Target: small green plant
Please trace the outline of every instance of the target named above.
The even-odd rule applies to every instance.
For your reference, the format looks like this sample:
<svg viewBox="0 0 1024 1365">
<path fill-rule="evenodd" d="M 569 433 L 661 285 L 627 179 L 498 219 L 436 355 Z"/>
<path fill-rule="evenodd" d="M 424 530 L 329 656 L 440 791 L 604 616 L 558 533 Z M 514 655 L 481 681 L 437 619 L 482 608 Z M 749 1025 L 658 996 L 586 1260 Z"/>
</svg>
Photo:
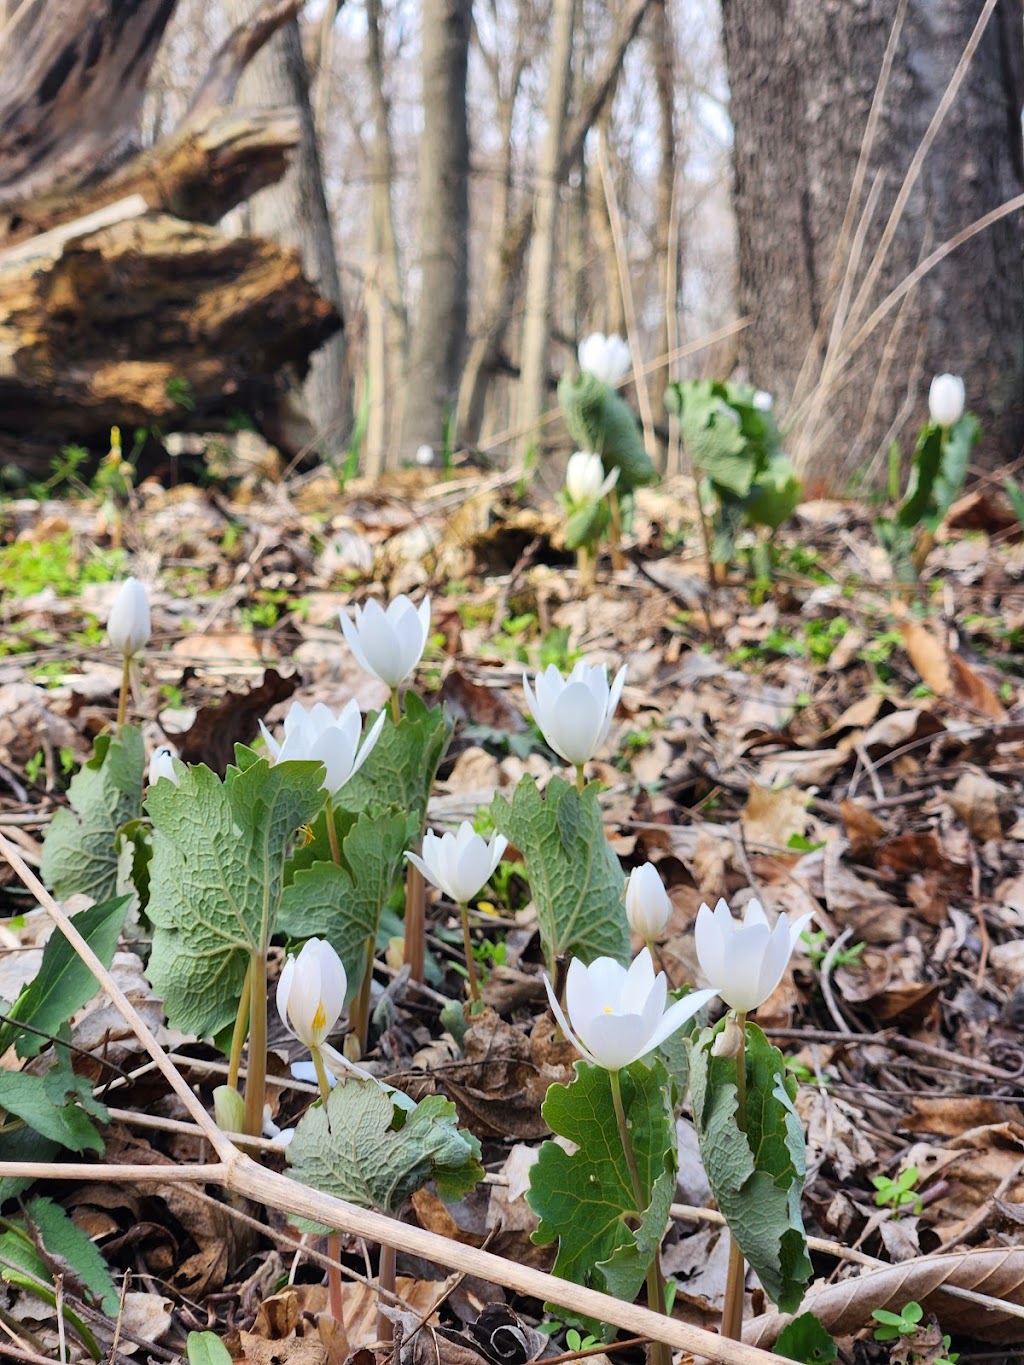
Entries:
<svg viewBox="0 0 1024 1365">
<path fill-rule="evenodd" d="M 919 1173 L 917 1166 L 907 1166 L 894 1180 L 886 1176 L 876 1176 L 871 1179 L 876 1191 L 875 1202 L 878 1207 L 890 1207 L 896 1216 L 909 1207 L 914 1214 L 920 1214 L 923 1208 L 923 1203 L 916 1189 Z"/>
<path fill-rule="evenodd" d="M 805 930 L 800 937 L 813 967 L 820 969 L 829 948 L 828 938 L 824 931 Z M 861 941 L 839 951 L 833 960 L 835 967 L 847 967 L 859 965 L 866 944 Z"/>
<path fill-rule="evenodd" d="M 881 1324 L 874 1332 L 874 1338 L 879 1341 L 890 1341 L 902 1337 L 912 1338 L 917 1332 L 923 1316 L 923 1308 L 919 1303 L 912 1301 L 906 1304 L 900 1312 L 896 1313 L 883 1309 L 874 1310 L 871 1316 Z"/>
<path fill-rule="evenodd" d="M 597 1338 L 592 1335 L 583 1336 L 574 1328 L 569 1328 L 566 1333 L 566 1346 L 569 1351 L 577 1352 L 588 1350 L 594 1346 L 599 1344 Z"/>
</svg>

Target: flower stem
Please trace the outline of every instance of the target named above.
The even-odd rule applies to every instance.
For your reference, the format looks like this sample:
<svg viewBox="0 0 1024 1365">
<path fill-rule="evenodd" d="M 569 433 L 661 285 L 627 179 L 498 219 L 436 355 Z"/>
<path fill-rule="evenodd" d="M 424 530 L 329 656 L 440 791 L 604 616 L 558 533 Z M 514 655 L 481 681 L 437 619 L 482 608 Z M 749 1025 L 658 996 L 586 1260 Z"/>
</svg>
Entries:
<svg viewBox="0 0 1024 1365">
<path fill-rule="evenodd" d="M 332 860 L 336 865 L 341 866 L 341 857 L 332 799 L 330 795 L 326 798 L 325 808 L 328 837 Z"/>
<path fill-rule="evenodd" d="M 389 1295 L 389 1301 L 393 1303 L 396 1286 L 396 1249 L 381 1243 L 380 1250 L 378 1276 L 378 1287 Z M 377 1329 L 377 1340 L 386 1345 L 394 1339 L 394 1322 L 379 1310 L 383 1300 L 381 1296 L 378 1300 Z"/>
<path fill-rule="evenodd" d="M 621 1142 L 630 1176 L 638 1218 L 642 1219 L 649 1202 L 644 1193 L 622 1099 L 619 1071 L 608 1071 L 614 1109 Z M 665 1315 L 664 1281 L 660 1269 L 660 1245 L 656 1250 L 647 1273 L 648 1308 Z M 650 1365 L 671 1365 L 672 1353 L 668 1344 L 651 1341 L 650 1346 Z"/>
<path fill-rule="evenodd" d="M 401 717 L 401 708 L 398 687 L 392 689 L 390 701 L 392 721 L 396 726 L 400 723 Z"/>
<path fill-rule="evenodd" d="M 252 977 L 252 960 L 250 959 L 241 993 L 233 1031 L 229 1061 L 228 1086 L 237 1090 L 242 1051 L 248 1027 Z"/>
<path fill-rule="evenodd" d="M 368 1048 L 369 1010 L 375 948 L 375 941 L 373 937 L 368 937 L 366 945 L 363 975 L 358 992 L 350 1013 L 350 1024 L 359 1044 L 360 1056 L 364 1056 Z"/>
<path fill-rule="evenodd" d="M 481 995 L 476 965 L 473 953 L 467 904 L 459 903 L 459 910 L 461 919 L 466 963 L 468 976 L 470 999 L 474 1002 L 481 1000 Z"/>
<path fill-rule="evenodd" d="M 612 566 L 613 570 L 619 571 L 625 568 L 625 559 L 622 549 L 622 526 L 621 509 L 617 489 L 613 488 L 610 492 L 608 498 L 610 514 L 610 543 Z"/>
<path fill-rule="evenodd" d="M 123 659 L 123 665 L 119 696 L 116 724 L 116 728 L 119 732 L 126 720 L 128 697 L 130 689 L 130 680 L 132 656 L 126 652 Z"/>
<path fill-rule="evenodd" d="M 729 1259 L 721 1328 L 721 1334 L 725 1339 L 741 1340 L 746 1265 L 743 1253 L 730 1229 Z M 736 1062 L 736 1078 L 737 1098 L 736 1121 L 740 1129 L 745 1132 L 746 1122 L 745 1013 L 737 1013 L 736 1018 L 740 1033 Z"/>
<path fill-rule="evenodd" d="M 406 896 L 404 926 L 405 937 L 404 960 L 410 966 L 411 980 L 421 982 L 424 978 L 425 952 L 425 912 L 426 896 L 424 879 L 419 869 L 409 861 L 406 866 Z"/>
<path fill-rule="evenodd" d="M 333 1262 L 340 1261 L 341 1247 L 340 1233 L 333 1233 L 328 1236 L 327 1253 L 332 1264 L 328 1267 L 329 1304 L 331 1317 L 344 1328 L 344 1320 L 340 1269 Z M 311 1053 L 322 1103 L 326 1112 L 331 1087 L 325 1069 L 320 1049 L 313 1046 Z"/>
<path fill-rule="evenodd" d="M 576 777 L 576 788 L 577 792 L 582 793 L 585 787 L 584 764 L 579 763 L 575 765 Z"/>
<path fill-rule="evenodd" d="M 250 963 L 248 1071 L 245 1088 L 244 1132 L 251 1136 L 261 1136 L 263 1129 L 263 1109 L 264 1105 L 267 1051 L 267 1008 L 266 953 L 261 947 L 252 953 Z"/>
</svg>

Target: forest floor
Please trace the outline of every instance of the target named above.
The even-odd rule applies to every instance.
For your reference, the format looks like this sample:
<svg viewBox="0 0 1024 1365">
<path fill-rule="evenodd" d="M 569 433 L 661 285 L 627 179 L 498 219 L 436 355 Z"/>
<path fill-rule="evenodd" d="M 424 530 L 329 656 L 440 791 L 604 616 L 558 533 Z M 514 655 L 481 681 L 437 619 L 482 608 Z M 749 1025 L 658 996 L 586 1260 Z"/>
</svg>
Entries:
<svg viewBox="0 0 1024 1365">
<path fill-rule="evenodd" d="M 981 484 L 955 507 L 913 592 L 895 591 L 866 505 L 845 501 L 806 503 L 778 537 L 770 581 L 752 581 L 739 564 L 708 590 L 688 484 L 641 491 L 627 563 L 581 593 L 573 558 L 559 547 L 561 517 L 542 490 L 525 500 L 498 477 L 413 471 L 342 489 L 328 472 L 279 483 L 256 470 L 216 486 L 143 484 L 119 505 L 94 494 L 0 506 L 0 831 L 37 867 L 43 834 L 70 778 L 114 716 L 121 671 L 102 634 L 117 580 L 130 570 L 150 584 L 155 628 L 132 705 L 148 739 L 222 772 L 237 742 L 252 743 L 260 717 L 273 727 L 291 699 L 379 708 L 387 692 L 358 669 L 338 630 L 338 611 L 371 591 L 431 593 L 433 636 L 417 684 L 429 701 L 444 700 L 458 724 L 429 812 L 435 829 L 470 818 L 528 771 L 544 781 L 553 767 L 525 713 L 521 674 L 548 662 L 628 664 L 627 684 L 604 756 L 587 770 L 601 784 L 606 831 L 625 868 L 655 861 L 675 908 L 657 955 L 673 983 L 697 979 L 692 926 L 699 904 L 754 892 L 771 911 L 814 912 L 815 928 L 757 1021 L 790 1058 L 809 1147 L 804 1219 L 815 1239 L 816 1311 L 841 1339 L 845 1360 L 1012 1360 L 1024 1323 L 1024 540 L 994 484 Z M 482 1143 L 488 1180 L 457 1206 L 417 1194 L 407 1219 L 520 1263 L 550 1268 L 554 1249 L 530 1242 L 535 1220 L 522 1198 L 524 1157 L 547 1133 L 538 1108 L 548 1082 L 571 1076 L 569 1052 L 541 1056 L 544 1001 L 535 917 L 512 866 L 474 917 L 489 1007 L 459 1048 L 438 1023 L 438 999 L 459 996 L 457 912 L 436 899 L 429 909 L 429 991 L 396 990 L 368 1058 L 372 1071 L 417 1097 L 443 1091 Z M 133 1273 L 117 1352 L 155 1361 L 177 1360 L 187 1331 L 212 1327 L 238 1359 L 306 1365 L 329 1358 L 310 1322 L 327 1292 L 284 1219 L 179 1181 L 150 1187 L 59 1180 L 39 1184 L 92 1236 L 113 1271 Z M 714 1328 L 721 1312 L 728 1249 L 684 1118 L 676 1214 L 663 1251 L 677 1318 Z M 196 1162 L 206 1159 L 179 1103 L 151 1073 L 106 1098 L 108 1163 Z M 466 1333 L 484 1305 L 506 1299 L 533 1326 L 544 1320 L 543 1304 L 400 1255 L 398 1289 L 417 1311 L 435 1305 L 449 1332 L 415 1360 L 495 1360 Z M 36 968 L 49 920 L 0 863 L 0 997 L 9 1001 Z M 169 1031 L 142 973 L 144 944 L 126 942 L 113 970 L 205 1100 L 222 1077 L 222 1053 Z M 102 1001 L 77 1017 L 72 1040 L 96 1059 L 80 1063 L 96 1085 L 142 1064 L 142 1050 Z M 53 1308 L 22 1288 L 7 1287 L 0 1352 L 57 1360 Z M 309 1087 L 287 1082 L 299 1045 L 279 1031 L 275 1123 L 291 1126 L 310 1101 Z M 349 1349 L 376 1339 L 373 1290 L 357 1282 L 345 1289 Z M 893 1345 L 874 1342 L 871 1309 L 922 1304 L 922 1325 Z M 879 1204 L 873 1178 L 901 1176 L 906 1200 Z M 364 1245 L 345 1240 L 345 1263 L 372 1276 Z M 262 1160 L 283 1170 L 284 1156 L 269 1142 Z M 555 1329 L 549 1352 L 573 1349 Z M 766 1309 L 755 1288 L 747 1315 Z"/>
</svg>

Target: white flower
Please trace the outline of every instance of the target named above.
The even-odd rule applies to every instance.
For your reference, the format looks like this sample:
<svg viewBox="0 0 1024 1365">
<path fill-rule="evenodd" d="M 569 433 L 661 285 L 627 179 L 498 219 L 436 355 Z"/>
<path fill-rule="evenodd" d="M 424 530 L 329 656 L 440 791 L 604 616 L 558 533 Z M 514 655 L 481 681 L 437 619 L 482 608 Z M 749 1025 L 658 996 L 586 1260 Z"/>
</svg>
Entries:
<svg viewBox="0 0 1024 1365">
<path fill-rule="evenodd" d="M 428 881 L 459 905 L 466 905 L 477 895 L 493 874 L 508 844 L 505 836 L 495 835 L 490 843 L 474 830 L 470 822 L 462 821 L 457 833 L 448 832 L 439 837 L 429 830 L 423 838 L 422 856 L 407 851 L 404 856 L 417 867 Z"/>
<path fill-rule="evenodd" d="M 965 385 L 961 377 L 947 373 L 933 377 L 929 392 L 929 409 L 931 421 L 942 427 L 950 427 L 956 423 L 963 414 L 965 405 Z"/>
<path fill-rule="evenodd" d="M 794 947 L 813 915 L 807 913 L 790 926 L 786 914 L 780 914 L 773 930 L 769 925 L 760 902 L 755 899 L 748 901 L 742 922 L 734 918 L 726 901 L 721 898 L 713 911 L 703 903 L 698 912 L 695 929 L 696 949 L 702 973 L 730 1007 L 742 1013 L 754 1010 L 770 996 L 779 984 Z"/>
<path fill-rule="evenodd" d="M 612 958 L 600 957 L 587 967 L 578 959 L 571 960 L 566 981 L 566 1013 L 559 1005 L 547 976 L 545 982 L 550 1005 L 562 1030 L 587 1060 L 612 1072 L 625 1067 L 659 1046 L 717 993 L 713 990 L 694 991 L 666 1010 L 667 982 L 664 972 L 655 973 L 650 951 L 645 947 L 627 970 Z"/>
<path fill-rule="evenodd" d="M 600 455 L 594 452 L 577 451 L 570 458 L 567 464 L 565 478 L 565 488 L 572 503 L 578 507 L 599 501 L 607 494 L 616 483 L 620 472 L 617 466 L 606 477 Z"/>
<path fill-rule="evenodd" d="M 107 623 L 107 635 L 112 645 L 121 653 L 128 656 L 134 655 L 144 648 L 151 636 L 151 625 L 149 603 L 145 587 L 136 577 L 128 577 L 121 586 L 115 598 Z"/>
<path fill-rule="evenodd" d="M 752 405 L 757 409 L 761 411 L 771 411 L 774 405 L 774 398 L 769 392 L 762 390 L 755 390 L 752 400 Z"/>
<path fill-rule="evenodd" d="M 415 455 L 415 460 L 418 465 L 423 467 L 432 465 L 434 454 L 432 446 L 426 443 L 424 443 L 418 446 Z"/>
<path fill-rule="evenodd" d="M 265 1104 L 263 1111 L 263 1136 L 269 1139 L 276 1140 L 281 1147 L 286 1147 L 291 1143 L 296 1131 L 294 1127 L 280 1128 L 275 1122 L 272 1115 L 270 1104 Z"/>
<path fill-rule="evenodd" d="M 289 956 L 281 973 L 277 991 L 277 1006 L 283 1024 L 311 1050 L 320 1048 L 336 1024 L 344 1006 L 347 984 L 346 972 L 338 954 L 326 940 L 312 938 L 304 944 L 298 956 Z"/>
<path fill-rule="evenodd" d="M 607 736 L 625 681 L 626 666 L 619 669 L 609 689 L 606 668 L 602 665 L 589 666 L 580 660 L 566 679 L 552 664 L 536 676 L 536 697 L 525 674 L 523 683 L 528 705 L 549 746 L 567 762 L 577 766 L 589 761 Z"/>
<path fill-rule="evenodd" d="M 151 757 L 148 769 L 148 784 L 152 787 L 161 777 L 169 780 L 176 786 L 180 785 L 180 779 L 174 767 L 175 756 L 169 746 L 163 745 L 155 749 Z"/>
<path fill-rule="evenodd" d="M 341 612 L 340 619 L 345 638 L 359 665 L 394 690 L 403 682 L 418 664 L 426 644 L 430 621 L 430 599 L 425 597 L 418 609 L 406 595 L 400 595 L 390 602 L 385 611 L 376 600 L 371 599 L 364 608 L 354 606 L 354 624 L 346 612 Z"/>
<path fill-rule="evenodd" d="M 630 928 L 650 943 L 664 932 L 672 913 L 672 905 L 657 870 L 652 863 L 648 862 L 630 871 L 625 890 L 625 904 Z"/>
<path fill-rule="evenodd" d="M 261 720 L 259 725 L 273 763 L 295 760 L 321 761 L 326 767 L 325 789 L 333 797 L 364 763 L 376 743 L 384 723 L 385 715 L 383 710 L 360 746 L 362 717 L 357 703 L 352 699 L 337 716 L 324 703 L 316 703 L 308 712 L 298 701 L 292 704 L 285 718 L 283 743 L 276 741 Z"/>
<path fill-rule="evenodd" d="M 581 370 L 588 372 L 609 385 L 615 386 L 631 368 L 631 356 L 629 346 L 617 333 L 607 336 L 601 333 L 593 333 L 583 340 L 578 349 L 578 359 Z"/>
</svg>

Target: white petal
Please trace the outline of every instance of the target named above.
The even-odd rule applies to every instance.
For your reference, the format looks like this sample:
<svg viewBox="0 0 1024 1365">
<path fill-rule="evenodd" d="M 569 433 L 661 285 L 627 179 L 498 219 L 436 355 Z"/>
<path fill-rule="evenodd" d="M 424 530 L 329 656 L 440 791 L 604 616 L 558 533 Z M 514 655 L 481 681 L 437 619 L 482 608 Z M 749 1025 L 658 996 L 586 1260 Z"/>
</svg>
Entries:
<svg viewBox="0 0 1024 1365">
<path fill-rule="evenodd" d="M 734 1009 L 744 1012 L 755 1009 L 764 997 L 760 993 L 761 970 L 771 937 L 771 932 L 766 925 L 756 924 L 734 935 L 729 950 L 729 955 L 723 981 L 711 983 L 717 985 L 722 999 Z"/>
<path fill-rule="evenodd" d="M 294 956 L 289 956 L 286 961 L 279 977 L 277 992 L 277 1007 L 282 1022 L 289 1032 L 293 1032 L 288 1012 L 288 1002 L 294 976 L 296 960 Z"/>
<path fill-rule="evenodd" d="M 668 1008 L 662 1016 L 648 1043 L 647 1052 L 657 1047 L 695 1015 L 698 1011 L 718 994 L 715 990 L 708 989 L 691 992 Z"/>
<path fill-rule="evenodd" d="M 650 1030 L 642 1016 L 630 1014 L 617 1015 L 598 1015 L 588 1026 L 587 1043 L 597 1063 L 609 1070 L 617 1070 L 632 1063 L 650 1049 Z"/>
<path fill-rule="evenodd" d="M 555 995 L 550 980 L 545 972 L 544 982 L 550 1006 L 557 1022 L 564 1035 L 577 1049 L 585 1059 L 591 1062 L 595 1062 L 595 1058 L 581 1042 L 572 1029 Z"/>
<path fill-rule="evenodd" d="M 617 1008 L 623 1013 L 641 1013 L 655 990 L 657 980 L 650 951 L 645 947 L 632 962 L 622 981 Z"/>
<path fill-rule="evenodd" d="M 545 738 L 554 750 L 569 763 L 580 764 L 590 761 L 599 743 L 603 720 L 603 714 L 590 689 L 583 683 L 570 682 L 560 696 L 550 716 Z"/>
<path fill-rule="evenodd" d="M 717 990 L 725 978 L 725 946 L 719 926 L 714 914 L 706 904 L 702 904 L 698 911 L 695 927 L 695 945 L 698 961 L 703 975 Z"/>
</svg>

